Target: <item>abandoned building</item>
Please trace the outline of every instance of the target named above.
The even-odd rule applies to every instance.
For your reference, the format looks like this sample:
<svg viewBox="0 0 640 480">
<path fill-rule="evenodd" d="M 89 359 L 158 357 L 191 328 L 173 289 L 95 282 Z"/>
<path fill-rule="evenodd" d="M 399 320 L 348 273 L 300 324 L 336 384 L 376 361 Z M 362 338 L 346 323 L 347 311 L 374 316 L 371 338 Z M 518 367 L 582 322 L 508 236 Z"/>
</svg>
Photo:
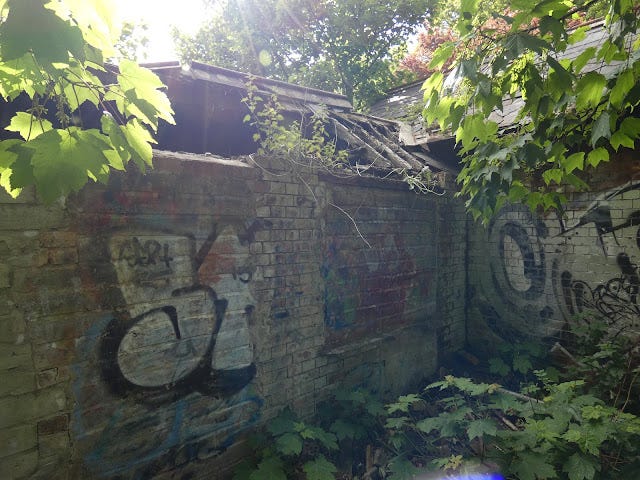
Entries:
<svg viewBox="0 0 640 480">
<path fill-rule="evenodd" d="M 365 387 L 388 398 L 407 391 L 438 370 L 444 359 L 462 349 L 484 349 L 504 339 L 553 336 L 574 314 L 591 309 L 604 314 L 613 325 L 638 327 L 640 188 L 636 157 L 623 154 L 590 180 L 592 191 L 571 196 L 567 218 L 538 217 L 522 206 L 508 206 L 485 229 L 466 217 L 462 201 L 455 197 L 455 175 L 459 169 L 452 138 L 422 135 L 423 130 L 392 120 L 389 108 L 417 90 L 398 91 L 369 115 L 354 113 L 345 97 L 196 63 L 185 69 L 174 63 L 152 66 L 167 86 L 178 125 L 161 127 L 153 169 L 144 175 L 135 169 L 113 175 L 108 185 L 93 184 L 49 207 L 40 203 L 32 189 L 14 199 L 0 193 L 0 321 L 3 329 L 0 392 L 0 478 L 224 478 L 246 451 L 245 436 L 288 405 L 301 415 L 312 415 L 318 403 L 338 386 Z M 349 151 L 347 170 L 259 155 L 244 101 L 249 81 L 265 99 L 274 93 L 290 121 L 321 113 L 339 148 Z M 427 193 L 415 193 L 403 179 L 403 172 L 426 170 L 439 180 Z"/>
</svg>

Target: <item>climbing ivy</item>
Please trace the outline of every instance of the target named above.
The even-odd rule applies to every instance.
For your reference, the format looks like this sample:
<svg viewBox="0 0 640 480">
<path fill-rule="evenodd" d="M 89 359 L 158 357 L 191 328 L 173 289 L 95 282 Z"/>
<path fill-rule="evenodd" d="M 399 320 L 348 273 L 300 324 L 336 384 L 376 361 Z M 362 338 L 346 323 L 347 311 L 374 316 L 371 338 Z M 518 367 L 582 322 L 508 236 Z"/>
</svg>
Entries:
<svg viewBox="0 0 640 480">
<path fill-rule="evenodd" d="M 634 116 L 634 110 L 640 101 L 640 62 L 637 5 L 633 0 L 615 0 L 608 2 L 573 0 L 514 1 L 510 3 L 512 14 L 507 16 L 495 11 L 494 17 L 502 22 L 504 28 L 492 30 L 476 28 L 487 17 L 478 0 L 462 0 L 456 27 L 459 40 L 444 42 L 434 53 L 430 66 L 438 70 L 424 83 L 425 119 L 430 124 L 436 122 L 442 130 L 452 132 L 459 146 L 463 161 L 463 168 L 458 178 L 467 207 L 474 217 L 486 221 L 507 201 L 524 203 L 533 209 L 561 208 L 568 189 L 584 189 L 586 185 L 580 172 L 608 161 L 612 154 L 626 148 L 633 149 L 640 134 L 640 120 Z M 605 36 L 601 44 L 588 47 L 574 59 L 563 58 L 561 53 L 584 38 L 592 27 L 588 25 L 573 29 L 568 26 L 571 19 L 595 3 L 603 3 L 610 8 L 603 22 Z M 506 128 L 493 116 L 509 103 L 516 109 L 515 122 Z M 456 59 L 453 69 L 447 70 L 451 57 Z"/>
<path fill-rule="evenodd" d="M 50 202 L 80 188 L 89 180 L 106 181 L 112 169 L 123 170 L 130 159 L 142 170 L 151 165 L 153 137 L 160 119 L 173 124 L 172 110 L 167 96 L 161 91 L 163 84 L 154 73 L 129 60 L 122 60 L 117 67 L 108 65 L 106 59 L 114 57 L 119 34 L 110 0 L 0 0 L 0 94 L 4 101 L 26 106 L 16 113 L 4 127 L 6 140 L 0 141 L 0 186 L 15 198 L 25 186 L 34 185 L 43 201 Z"/>
</svg>

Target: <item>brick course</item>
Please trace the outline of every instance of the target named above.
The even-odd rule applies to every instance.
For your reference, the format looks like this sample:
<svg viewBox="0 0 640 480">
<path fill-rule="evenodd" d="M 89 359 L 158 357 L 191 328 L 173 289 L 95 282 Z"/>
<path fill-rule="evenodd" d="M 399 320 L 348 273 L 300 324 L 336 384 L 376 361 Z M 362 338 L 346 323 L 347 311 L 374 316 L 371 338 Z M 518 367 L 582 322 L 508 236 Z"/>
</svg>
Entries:
<svg viewBox="0 0 640 480">
<path fill-rule="evenodd" d="M 32 191 L 27 190 L 16 200 L 0 196 L 0 326 L 0 427 L 10 442 L 0 442 L 1 478 L 128 478 L 192 473 L 207 464 L 206 472 L 225 472 L 242 449 L 244 435 L 289 404 L 302 415 L 313 414 L 316 404 L 339 385 L 365 386 L 387 395 L 398 394 L 435 370 L 441 349 L 461 348 L 464 336 L 463 306 L 446 291 L 455 284 L 457 295 L 464 291 L 464 275 L 453 271 L 463 263 L 464 245 L 450 247 L 464 229 L 465 218 L 453 219 L 462 210 L 452 196 L 417 196 L 395 181 L 333 178 L 310 169 L 290 172 L 290 166 L 269 158 L 258 169 L 239 161 L 156 151 L 155 169 L 145 176 L 134 171 L 114 175 L 107 186 L 91 185 L 61 203 L 42 207 Z"/>
</svg>

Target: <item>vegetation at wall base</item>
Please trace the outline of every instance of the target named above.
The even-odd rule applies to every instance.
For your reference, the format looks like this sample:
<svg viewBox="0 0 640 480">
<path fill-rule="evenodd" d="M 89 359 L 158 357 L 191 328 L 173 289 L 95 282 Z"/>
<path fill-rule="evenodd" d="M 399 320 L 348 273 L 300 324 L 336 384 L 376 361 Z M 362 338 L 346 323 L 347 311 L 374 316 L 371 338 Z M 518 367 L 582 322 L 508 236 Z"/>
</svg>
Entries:
<svg viewBox="0 0 640 480">
<path fill-rule="evenodd" d="M 270 445 L 236 471 L 235 480 L 255 480 L 264 478 L 287 479 L 409 480 L 420 474 L 439 472 L 437 479 L 494 472 L 510 480 L 613 480 L 621 478 L 637 478 L 640 472 L 640 403 L 638 395 L 640 368 L 640 340 L 611 332 L 608 325 L 595 318 L 581 318 L 551 349 L 553 357 L 542 355 L 550 349 L 529 341 L 504 347 L 476 373 L 477 377 L 493 378 L 499 382 L 474 380 L 470 377 L 447 375 L 416 393 L 406 393 L 384 407 L 377 397 L 363 390 L 339 391 L 318 410 L 317 418 L 300 421 L 287 409 L 269 423 L 257 445 Z"/>
</svg>

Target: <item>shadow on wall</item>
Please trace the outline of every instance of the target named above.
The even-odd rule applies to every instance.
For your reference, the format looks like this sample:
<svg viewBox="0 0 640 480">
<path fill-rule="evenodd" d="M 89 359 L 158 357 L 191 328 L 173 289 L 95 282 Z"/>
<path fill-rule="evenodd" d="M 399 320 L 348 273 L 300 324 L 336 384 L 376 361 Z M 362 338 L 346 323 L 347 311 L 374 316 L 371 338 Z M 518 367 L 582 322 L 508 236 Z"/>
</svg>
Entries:
<svg viewBox="0 0 640 480">
<path fill-rule="evenodd" d="M 640 183 L 630 183 L 603 194 L 585 208 L 570 207 L 571 220 L 543 220 L 533 216 L 527 208 L 522 206 L 509 206 L 503 209 L 489 226 L 485 245 L 488 252 L 476 252 L 475 276 L 472 280 L 475 292 L 476 318 L 502 338 L 522 337 L 530 335 L 546 337 L 556 335 L 568 321 L 574 321 L 579 314 L 595 313 L 604 318 L 614 330 L 638 333 L 640 318 L 640 271 L 638 265 L 640 245 Z"/>
<path fill-rule="evenodd" d="M 215 455 L 233 443 L 234 436 L 258 421 L 262 401 L 253 392 L 250 383 L 256 373 L 249 322 L 255 303 L 249 287 L 254 273 L 247 242 L 247 229 L 238 224 L 216 225 L 206 238 L 143 229 L 112 232 L 108 238 L 94 239 L 91 246 L 98 271 L 107 272 L 95 280 L 99 285 L 109 279 L 117 285 L 109 298 L 115 315 L 92 327 L 78 348 L 74 391 L 77 406 L 74 415 L 74 432 L 85 454 L 85 463 L 96 475 L 109 476 L 132 471 L 135 477 L 143 477 L 160 469 Z M 107 257 L 106 263 L 95 255 Z"/>
</svg>

